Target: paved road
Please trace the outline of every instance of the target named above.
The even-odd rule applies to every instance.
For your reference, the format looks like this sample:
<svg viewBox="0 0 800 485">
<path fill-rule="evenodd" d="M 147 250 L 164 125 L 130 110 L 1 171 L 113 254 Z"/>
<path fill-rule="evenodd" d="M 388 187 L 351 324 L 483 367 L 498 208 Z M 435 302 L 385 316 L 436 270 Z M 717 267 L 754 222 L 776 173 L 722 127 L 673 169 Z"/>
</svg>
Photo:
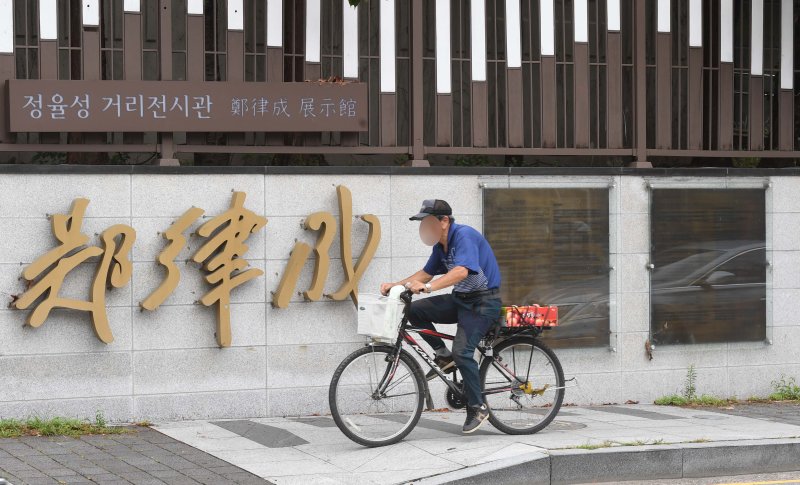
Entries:
<svg viewBox="0 0 800 485">
<path fill-rule="evenodd" d="M 0 478 L 4 478 L 14 485 L 101 484 L 173 484 L 177 485 L 202 484 L 221 485 L 225 484 L 262 485 L 268 482 L 223 460 L 173 439 L 152 429 L 136 427 L 133 433 L 116 435 L 72 437 L 25 437 L 0 439 Z"/>
<path fill-rule="evenodd" d="M 369 449 L 348 441 L 328 416 L 158 423 L 152 429 L 142 428 L 131 434 L 69 438 L 26 437 L 0 440 L 0 478 L 6 478 L 14 485 L 30 485 L 67 483 L 204 484 L 324 483 L 367 484 L 403 483 L 423 477 L 449 472 L 508 458 L 589 445 L 629 447 L 638 444 L 738 441 L 800 437 L 800 405 L 795 403 L 760 405 L 737 405 L 727 409 L 665 407 L 650 405 L 623 405 L 563 408 L 556 420 L 542 432 L 528 436 L 511 436 L 501 433 L 487 424 L 474 435 L 461 435 L 464 412 L 425 413 L 416 429 L 402 442 L 388 447 Z M 738 477 L 723 479 L 651 482 L 699 484 L 760 480 Z M 784 480 L 798 478 L 796 474 L 789 474 Z"/>
<path fill-rule="evenodd" d="M 503 459 L 548 452 L 555 449 L 583 447 L 590 445 L 627 447 L 638 444 L 737 441 L 800 437 L 800 426 L 781 421 L 780 405 L 767 420 L 762 409 L 755 418 L 742 413 L 720 412 L 706 408 L 682 408 L 647 405 L 615 405 L 590 407 L 564 407 L 550 427 L 534 435 L 508 436 L 486 424 L 474 435 L 461 434 L 464 412 L 426 412 L 413 432 L 402 443 L 380 448 L 365 448 L 348 440 L 328 416 L 297 418 L 260 418 L 226 421 L 197 421 L 155 424 L 157 430 L 228 461 L 276 484 L 315 483 L 371 484 L 402 483 L 428 476 L 450 472 Z"/>
<path fill-rule="evenodd" d="M 723 408 L 715 409 L 716 412 L 747 417 L 800 426 L 800 402 L 787 402 L 783 403 L 740 404 L 735 405 L 728 408 Z"/>
</svg>

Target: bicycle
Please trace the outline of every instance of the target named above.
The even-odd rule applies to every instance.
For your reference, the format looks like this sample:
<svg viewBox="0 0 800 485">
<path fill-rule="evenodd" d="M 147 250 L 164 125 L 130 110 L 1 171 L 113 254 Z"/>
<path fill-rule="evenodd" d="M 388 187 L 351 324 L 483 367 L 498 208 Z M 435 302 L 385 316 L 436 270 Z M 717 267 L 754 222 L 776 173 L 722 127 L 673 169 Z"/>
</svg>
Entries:
<svg viewBox="0 0 800 485">
<path fill-rule="evenodd" d="M 449 379 L 435 362 L 432 356 L 422 348 L 410 334 L 426 334 L 453 341 L 454 335 L 409 326 L 407 315 L 413 294 L 408 289 L 399 296 L 404 304 L 395 344 L 372 342 L 348 355 L 335 370 L 329 389 L 329 403 L 333 419 L 341 431 L 354 442 L 370 447 L 384 446 L 399 442 L 412 431 L 421 417 L 424 400 L 429 411 L 434 408 L 428 384 L 420 364 L 402 344 L 407 344 L 447 385 L 446 400 L 453 409 L 462 409 L 466 404 L 463 383 L 459 381 L 457 369 Z M 505 327 L 499 318 L 477 347 L 480 357 L 480 376 L 484 399 L 489 408 L 489 421 L 497 429 L 508 434 L 531 434 L 541 431 L 557 416 L 564 397 L 565 382 L 562 367 L 554 352 L 538 338 L 545 327 Z"/>
</svg>

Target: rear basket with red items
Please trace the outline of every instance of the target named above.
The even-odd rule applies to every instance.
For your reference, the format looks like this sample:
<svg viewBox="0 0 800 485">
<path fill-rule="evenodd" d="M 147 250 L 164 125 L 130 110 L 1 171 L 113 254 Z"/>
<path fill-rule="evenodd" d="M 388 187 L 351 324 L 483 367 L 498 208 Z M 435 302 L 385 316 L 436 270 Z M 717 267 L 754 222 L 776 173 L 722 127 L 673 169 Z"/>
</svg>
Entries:
<svg viewBox="0 0 800 485">
<path fill-rule="evenodd" d="M 511 305 L 502 307 L 503 326 L 508 327 L 517 327 L 532 326 L 546 328 L 558 326 L 558 307 L 550 305 L 548 306 L 532 305 L 522 306 Z"/>
</svg>

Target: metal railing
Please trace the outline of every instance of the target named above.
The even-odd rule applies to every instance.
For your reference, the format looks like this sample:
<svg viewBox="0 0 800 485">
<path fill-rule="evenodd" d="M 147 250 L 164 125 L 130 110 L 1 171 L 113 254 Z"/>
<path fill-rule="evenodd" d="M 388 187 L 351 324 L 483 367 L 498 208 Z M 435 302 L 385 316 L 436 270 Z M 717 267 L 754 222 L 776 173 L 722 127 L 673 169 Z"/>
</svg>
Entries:
<svg viewBox="0 0 800 485">
<path fill-rule="evenodd" d="M 369 90 L 369 130 L 359 133 L 90 133 L 9 133 L 5 118 L 0 123 L 0 161 L 30 162 L 34 153 L 59 153 L 48 161 L 109 163 L 108 153 L 149 153 L 154 160 L 194 155 L 196 163 L 242 163 L 247 156 L 257 163 L 291 163 L 346 156 L 367 163 L 400 164 L 409 160 L 448 159 L 470 165 L 489 158 L 509 160 L 599 158 L 643 162 L 655 157 L 800 158 L 800 81 L 800 66 L 782 64 L 781 51 L 800 44 L 797 5 L 776 0 L 729 2 L 617 0 L 570 1 L 564 0 L 389 0 L 362 2 L 354 14 L 345 0 L 188 0 L 144 0 L 138 10 L 124 11 L 115 1 L 83 2 L 59 0 L 55 18 L 38 9 L 38 0 L 13 0 L 13 52 L 0 53 L 0 78 L 182 80 L 205 82 L 292 82 L 334 77 L 366 82 Z M 83 3 L 97 4 L 99 24 L 90 26 Z M 357 41 L 345 42 L 346 32 L 357 30 Z M 53 17 L 55 34 L 41 31 Z M 382 50 L 390 35 L 394 48 Z"/>
</svg>

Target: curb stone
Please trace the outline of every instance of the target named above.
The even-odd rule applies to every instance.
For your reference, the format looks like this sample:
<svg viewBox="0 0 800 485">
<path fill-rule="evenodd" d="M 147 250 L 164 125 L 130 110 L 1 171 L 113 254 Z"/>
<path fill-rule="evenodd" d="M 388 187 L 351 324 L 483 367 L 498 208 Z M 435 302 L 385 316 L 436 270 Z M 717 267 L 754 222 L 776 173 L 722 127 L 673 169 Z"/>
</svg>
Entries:
<svg viewBox="0 0 800 485">
<path fill-rule="evenodd" d="M 709 443 L 693 443 L 606 448 L 594 450 L 570 449 L 530 453 L 425 478 L 411 483 L 422 485 L 454 484 L 463 485 L 472 485 L 501 482 L 505 484 L 567 484 L 572 483 L 656 479 L 695 478 L 744 474 L 800 471 L 800 439 L 778 439 L 771 440 L 722 441 Z"/>
</svg>

